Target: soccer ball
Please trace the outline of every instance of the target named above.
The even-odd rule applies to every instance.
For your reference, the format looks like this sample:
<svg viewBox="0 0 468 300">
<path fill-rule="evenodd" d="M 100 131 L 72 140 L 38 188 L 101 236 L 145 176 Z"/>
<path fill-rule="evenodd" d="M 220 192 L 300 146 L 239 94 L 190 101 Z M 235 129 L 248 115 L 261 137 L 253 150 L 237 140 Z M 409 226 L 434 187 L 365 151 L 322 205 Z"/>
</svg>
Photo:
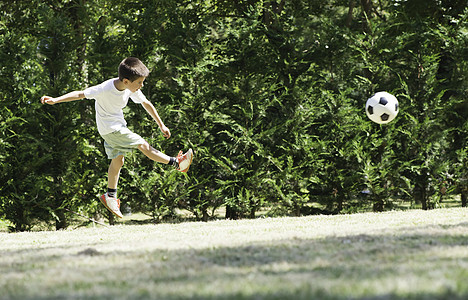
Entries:
<svg viewBox="0 0 468 300">
<path fill-rule="evenodd" d="M 367 100 L 366 107 L 366 113 L 370 120 L 376 123 L 381 124 L 385 124 L 390 122 L 397 116 L 399 109 L 399 105 L 398 101 L 396 97 L 386 92 L 378 92 Z"/>
</svg>

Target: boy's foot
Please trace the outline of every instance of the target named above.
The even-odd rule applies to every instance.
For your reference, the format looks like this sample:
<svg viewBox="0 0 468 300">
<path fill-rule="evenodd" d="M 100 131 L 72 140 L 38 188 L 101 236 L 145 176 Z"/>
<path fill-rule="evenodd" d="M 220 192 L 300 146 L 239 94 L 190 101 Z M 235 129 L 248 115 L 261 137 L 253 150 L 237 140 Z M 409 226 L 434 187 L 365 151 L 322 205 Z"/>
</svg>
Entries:
<svg viewBox="0 0 468 300">
<path fill-rule="evenodd" d="M 182 154 L 182 151 L 179 151 L 177 158 L 177 161 L 179 166 L 178 170 L 182 172 L 187 172 L 192 162 L 193 157 L 193 153 L 192 149 L 190 149 L 184 154 Z"/>
<path fill-rule="evenodd" d="M 123 215 L 120 210 L 120 200 L 116 198 L 110 197 L 109 197 L 107 193 L 104 193 L 100 198 L 101 202 L 105 205 L 105 207 L 115 215 L 120 218 L 123 218 Z"/>
</svg>

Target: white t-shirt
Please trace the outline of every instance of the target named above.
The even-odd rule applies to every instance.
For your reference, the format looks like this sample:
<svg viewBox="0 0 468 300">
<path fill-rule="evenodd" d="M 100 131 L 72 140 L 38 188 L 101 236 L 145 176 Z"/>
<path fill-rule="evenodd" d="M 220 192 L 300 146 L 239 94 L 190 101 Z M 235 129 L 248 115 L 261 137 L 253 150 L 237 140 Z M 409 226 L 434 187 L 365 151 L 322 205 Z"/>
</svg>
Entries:
<svg viewBox="0 0 468 300">
<path fill-rule="evenodd" d="M 98 85 L 90 87 L 84 90 L 85 97 L 89 99 L 95 99 L 96 121 L 98 130 L 101 135 L 105 135 L 113 132 L 123 127 L 126 127 L 126 123 L 123 113 L 123 108 L 126 106 L 130 97 L 134 103 L 142 103 L 148 101 L 144 95 L 140 90 L 134 93 L 127 89 L 120 91 L 115 87 L 114 82 L 117 78 L 112 78 Z"/>
</svg>

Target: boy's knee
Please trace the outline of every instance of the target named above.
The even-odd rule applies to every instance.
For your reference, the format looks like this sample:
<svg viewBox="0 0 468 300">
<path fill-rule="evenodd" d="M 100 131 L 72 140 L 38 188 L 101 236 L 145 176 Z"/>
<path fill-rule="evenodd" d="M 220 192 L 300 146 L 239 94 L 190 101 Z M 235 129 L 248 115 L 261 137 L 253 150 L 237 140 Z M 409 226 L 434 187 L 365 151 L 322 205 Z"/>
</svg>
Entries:
<svg viewBox="0 0 468 300">
<path fill-rule="evenodd" d="M 145 143 L 139 145 L 138 148 L 139 150 L 143 152 L 147 152 L 150 151 L 151 147 L 148 142 L 145 141 Z"/>
<path fill-rule="evenodd" d="M 125 159 L 123 155 L 121 155 L 116 158 L 112 160 L 112 163 L 116 165 L 116 166 L 121 168 L 124 164 Z"/>
</svg>

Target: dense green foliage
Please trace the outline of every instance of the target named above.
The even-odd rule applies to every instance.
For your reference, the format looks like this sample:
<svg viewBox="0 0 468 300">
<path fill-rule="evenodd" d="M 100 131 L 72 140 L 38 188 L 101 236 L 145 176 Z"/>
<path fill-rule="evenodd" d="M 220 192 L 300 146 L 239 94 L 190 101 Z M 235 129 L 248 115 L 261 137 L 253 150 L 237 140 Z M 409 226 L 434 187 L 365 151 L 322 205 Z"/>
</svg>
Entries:
<svg viewBox="0 0 468 300">
<path fill-rule="evenodd" d="M 370 1 L 243 0 L 167 1 L 150 0 L 128 1 L 101 0 L 89 1 L 79 0 L 59 1 L 50 0 L 0 4 L 0 56 L 1 60 L 0 127 L 0 217 L 14 223 L 13 230 L 26 230 L 39 221 L 55 222 L 57 228 L 66 228 L 69 209 L 91 214 L 103 210 L 96 199 L 105 189 L 108 162 L 95 126 L 93 101 L 86 100 L 52 106 L 42 106 L 39 100 L 42 95 L 58 96 L 73 90 L 80 90 L 116 76 L 118 63 L 126 56 L 138 56 L 152 70 L 143 91 L 154 104 L 174 136 L 167 141 L 162 137 L 157 126 L 141 108 L 131 103 L 125 112 L 129 126 L 166 154 L 175 155 L 179 149 L 194 148 L 196 157 L 187 176 L 147 159 L 140 153 L 128 154 L 119 185 L 121 199 L 135 211 L 147 213 L 157 221 L 176 215 L 177 209 L 189 210 L 197 219 L 208 220 L 218 207 L 226 207 L 226 218 L 254 217 L 259 210 L 266 208 L 271 215 L 351 212 L 370 207 L 377 211 L 394 208 L 396 198 L 429 209 L 438 206 L 445 195 L 460 195 L 464 206 L 468 192 L 468 100 L 468 11 L 465 0 Z M 390 92 L 399 98 L 401 110 L 396 120 L 383 126 L 369 122 L 364 111 L 365 100 L 374 93 L 382 90 Z M 366 188 L 371 192 L 368 196 L 360 195 Z"/>
</svg>

